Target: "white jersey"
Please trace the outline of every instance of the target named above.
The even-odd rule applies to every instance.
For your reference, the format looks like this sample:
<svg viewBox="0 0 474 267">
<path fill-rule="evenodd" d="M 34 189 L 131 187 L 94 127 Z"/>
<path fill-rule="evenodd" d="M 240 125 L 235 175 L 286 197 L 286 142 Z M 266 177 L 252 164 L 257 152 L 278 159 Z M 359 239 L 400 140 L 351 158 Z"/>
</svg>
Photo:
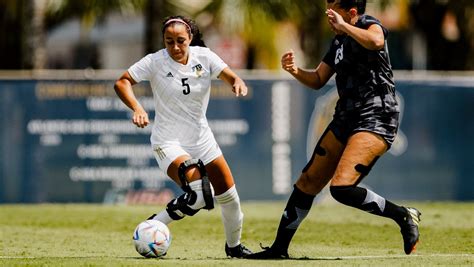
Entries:
<svg viewBox="0 0 474 267">
<path fill-rule="evenodd" d="M 128 69 L 129 74 L 137 83 L 141 81 L 149 81 L 152 89 L 155 103 L 155 116 L 151 139 L 152 145 L 174 142 L 184 145 L 198 145 L 201 138 L 210 132 L 206 115 L 210 94 L 211 78 L 218 76 L 227 65 L 223 60 L 209 49 L 204 47 L 189 47 L 189 57 L 186 65 L 180 64 L 171 58 L 166 49 L 162 49 L 155 53 L 147 55 Z"/>
</svg>

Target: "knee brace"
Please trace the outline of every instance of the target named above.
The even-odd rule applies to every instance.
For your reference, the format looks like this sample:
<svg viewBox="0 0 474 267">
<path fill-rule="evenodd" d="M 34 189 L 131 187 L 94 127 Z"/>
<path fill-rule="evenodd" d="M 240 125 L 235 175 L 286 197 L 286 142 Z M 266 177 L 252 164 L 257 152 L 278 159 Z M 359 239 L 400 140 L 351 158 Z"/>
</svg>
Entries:
<svg viewBox="0 0 474 267">
<path fill-rule="evenodd" d="M 200 159 L 189 159 L 180 164 L 178 171 L 178 175 L 180 179 L 182 186 L 183 191 L 189 193 L 194 192 L 190 187 L 187 179 L 185 174 L 188 169 L 192 167 L 196 167 L 199 171 L 201 177 L 202 189 L 203 196 L 205 204 L 203 208 L 204 209 L 210 210 L 214 208 L 213 194 L 210 182 L 207 175 L 207 172 L 203 163 Z"/>
<path fill-rule="evenodd" d="M 167 205 L 166 210 L 170 217 L 174 220 L 179 220 L 185 217 L 185 215 L 192 216 L 198 212 L 201 208 L 194 209 L 192 206 L 198 206 L 196 207 L 204 206 L 204 201 L 202 198 L 201 201 L 203 203 L 197 203 L 198 198 L 196 192 L 191 190 L 190 192 L 186 192 L 177 198 L 170 201 Z"/>
</svg>

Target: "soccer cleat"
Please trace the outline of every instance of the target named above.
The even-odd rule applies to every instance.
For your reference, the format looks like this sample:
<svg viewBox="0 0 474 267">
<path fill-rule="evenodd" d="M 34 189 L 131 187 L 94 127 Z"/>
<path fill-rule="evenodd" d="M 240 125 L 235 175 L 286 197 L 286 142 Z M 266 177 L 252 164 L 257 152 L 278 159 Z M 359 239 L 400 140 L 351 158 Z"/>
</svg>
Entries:
<svg viewBox="0 0 474 267">
<path fill-rule="evenodd" d="M 152 214 L 151 216 L 146 219 L 148 220 L 153 220 L 154 218 L 157 214 Z"/>
<path fill-rule="evenodd" d="M 244 258 L 248 255 L 252 254 L 252 251 L 251 251 L 240 243 L 238 246 L 231 248 L 226 243 L 225 248 L 225 252 L 227 256 L 227 257 L 236 258 Z"/>
<path fill-rule="evenodd" d="M 272 247 L 260 247 L 264 250 L 263 251 L 255 253 L 245 256 L 246 259 L 289 259 L 289 256 L 287 251 L 279 250 Z"/>
<path fill-rule="evenodd" d="M 417 209 L 413 208 L 405 208 L 407 211 L 407 215 L 404 219 L 404 221 L 401 227 L 401 233 L 403 237 L 404 245 L 404 250 L 407 255 L 415 251 L 417 243 L 419 242 L 419 231 L 418 227 L 420 220 L 421 213 Z"/>
</svg>

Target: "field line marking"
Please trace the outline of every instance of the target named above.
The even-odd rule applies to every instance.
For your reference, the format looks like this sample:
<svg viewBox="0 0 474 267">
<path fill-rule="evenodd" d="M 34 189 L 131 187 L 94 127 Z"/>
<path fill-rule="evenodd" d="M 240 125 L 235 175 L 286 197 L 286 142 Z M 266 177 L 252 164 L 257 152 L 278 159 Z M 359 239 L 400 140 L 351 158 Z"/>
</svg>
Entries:
<svg viewBox="0 0 474 267">
<path fill-rule="evenodd" d="M 405 255 L 399 254 L 401 255 L 378 255 L 356 256 L 345 256 L 323 257 L 312 257 L 290 258 L 289 260 L 343 260 L 378 259 L 391 259 L 406 258 L 419 257 L 417 258 L 426 257 L 474 257 L 474 254 L 421 254 Z M 51 258 L 74 259 L 102 258 L 106 259 L 111 257 L 101 256 L 46 256 L 42 257 L 28 256 L 0 256 L 0 259 L 46 259 Z M 113 258 L 131 258 L 135 259 L 138 257 L 112 257 Z M 164 258 L 166 259 L 173 260 L 173 258 Z"/>
<path fill-rule="evenodd" d="M 377 255 L 355 256 L 342 256 L 326 257 L 322 257 L 309 258 L 307 259 L 312 259 L 319 260 L 317 259 L 326 260 L 341 260 L 362 259 L 382 259 L 399 258 L 420 257 L 474 257 L 474 254 L 420 254 L 405 255 L 399 254 L 401 255 Z"/>
</svg>

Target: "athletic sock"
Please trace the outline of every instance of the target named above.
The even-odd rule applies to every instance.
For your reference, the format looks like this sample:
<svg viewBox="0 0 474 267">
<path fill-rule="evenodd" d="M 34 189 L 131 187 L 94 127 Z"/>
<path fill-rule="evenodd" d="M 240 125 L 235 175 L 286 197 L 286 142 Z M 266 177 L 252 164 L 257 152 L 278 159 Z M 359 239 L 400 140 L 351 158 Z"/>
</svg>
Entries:
<svg viewBox="0 0 474 267">
<path fill-rule="evenodd" d="M 167 211 L 165 209 L 157 214 L 151 219 L 156 220 L 157 220 L 167 225 L 173 221 L 174 221 L 169 215 Z"/>
<path fill-rule="evenodd" d="M 385 208 L 381 216 L 387 217 L 393 219 L 397 224 L 401 226 L 405 221 L 405 219 L 407 215 L 407 211 L 404 207 L 400 206 L 397 205 L 387 200 L 386 199 L 386 203 Z"/>
<path fill-rule="evenodd" d="M 240 199 L 234 184 L 232 187 L 222 194 L 218 195 L 215 197 L 221 208 L 222 221 L 225 229 L 226 241 L 227 245 L 231 248 L 235 247 L 239 245 L 241 236 L 243 220 L 243 213 L 241 212 Z"/>
<path fill-rule="evenodd" d="M 307 215 L 311 207 L 315 196 L 307 194 L 298 189 L 295 184 L 292 194 L 291 194 L 281 218 L 279 226 L 277 232 L 276 238 L 271 248 L 286 252 L 287 251 L 292 238 L 300 224 Z"/>
<path fill-rule="evenodd" d="M 189 183 L 189 187 L 192 188 L 190 189 L 196 193 L 197 198 L 194 204 L 188 206 L 191 207 L 193 209 L 197 210 L 203 208 L 205 205 L 202 188 L 202 180 L 200 179 L 194 181 Z"/>
<path fill-rule="evenodd" d="M 395 204 L 389 201 L 370 190 L 361 187 L 355 186 L 331 186 L 330 189 L 332 195 L 335 199 L 343 204 L 360 209 L 373 214 L 393 219 L 396 222 L 400 225 L 404 221 L 404 217 L 406 217 L 406 210 L 402 207 Z"/>
</svg>

